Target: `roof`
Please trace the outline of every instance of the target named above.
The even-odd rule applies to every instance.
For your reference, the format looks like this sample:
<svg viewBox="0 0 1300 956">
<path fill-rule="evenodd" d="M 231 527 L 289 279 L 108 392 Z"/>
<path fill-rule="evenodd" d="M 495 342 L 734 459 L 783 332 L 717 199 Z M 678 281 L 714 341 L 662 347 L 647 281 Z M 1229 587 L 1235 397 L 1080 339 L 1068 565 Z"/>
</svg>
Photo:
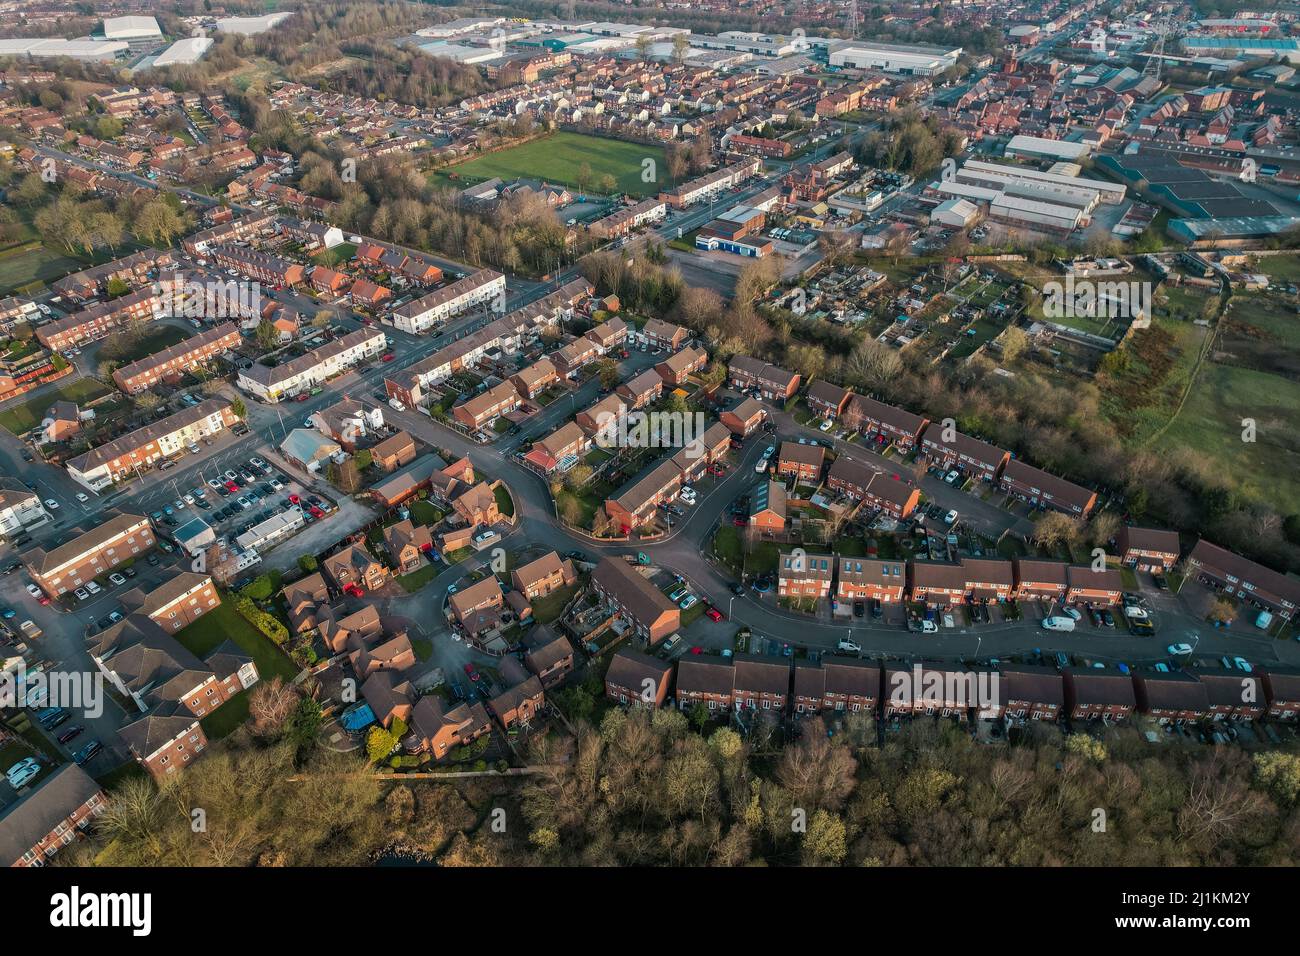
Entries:
<svg viewBox="0 0 1300 956">
<path fill-rule="evenodd" d="M 40 841 L 97 793 L 102 793 L 100 786 L 76 763 L 67 763 L 52 772 L 39 787 L 25 795 L 0 818 L 0 865 L 9 866 L 17 862 Z"/>
<path fill-rule="evenodd" d="M 726 695 L 732 694 L 735 686 L 735 669 L 732 663 L 721 658 L 714 659 L 692 656 L 679 661 L 677 671 L 677 692 L 679 697 L 686 692 Z"/>
<path fill-rule="evenodd" d="M 761 381 L 770 382 L 780 385 L 784 389 L 788 389 L 793 381 L 799 377 L 797 373 L 791 372 L 774 365 L 749 356 L 739 355 L 731 359 L 728 366 L 730 372 L 742 371 Z"/>
<path fill-rule="evenodd" d="M 384 458 L 398 454 L 408 448 L 414 449 L 414 440 L 410 434 L 404 430 L 400 430 L 376 444 L 371 450 L 373 458 Z"/>
<path fill-rule="evenodd" d="M 199 719 L 174 702 L 161 702 L 157 707 L 120 729 L 119 734 L 131 749 L 142 757 L 147 758 L 199 724 Z"/>
<path fill-rule="evenodd" d="M 943 429 L 931 426 L 927 428 L 923 436 L 923 442 L 947 449 L 958 455 L 982 464 L 995 465 L 1007 456 L 1008 452 L 981 440 L 973 438 L 960 432 L 955 432 L 952 442 L 945 441 L 942 436 Z"/>
<path fill-rule="evenodd" d="M 656 689 L 672 674 L 673 664 L 628 648 L 622 648 L 613 655 L 606 673 L 606 682 L 611 685 L 630 689 L 639 694 L 645 686 L 644 682 L 648 679 L 654 682 Z"/>
<path fill-rule="evenodd" d="M 754 398 L 745 398 L 732 408 L 722 413 L 735 416 L 742 422 L 747 423 L 757 416 L 765 412 L 764 406 Z"/>
<path fill-rule="evenodd" d="M 363 344 L 368 345 L 376 340 L 385 341 L 383 330 L 363 328 L 343 335 L 309 352 L 273 367 L 258 362 L 248 369 L 242 370 L 240 374 L 268 389 L 274 389 L 280 383 L 287 382 L 299 375 L 314 368 L 331 358 Z"/>
<path fill-rule="evenodd" d="M 1049 494 L 1054 501 L 1067 503 L 1083 511 L 1096 499 L 1096 493 L 1077 484 L 1051 474 L 1012 457 L 1006 464 L 1003 471 L 1003 479 L 1015 481 L 1036 488 Z"/>
<path fill-rule="evenodd" d="M 838 408 L 848 392 L 845 388 L 819 379 L 813 381 L 809 386 L 807 392 L 807 399 L 817 401 Z"/>
<path fill-rule="evenodd" d="M 770 480 L 759 484 L 752 493 L 749 513 L 751 517 L 769 510 L 784 520 L 786 516 L 787 495 L 784 483 Z"/>
<path fill-rule="evenodd" d="M 856 585 L 873 585 L 885 588 L 904 587 L 906 582 L 906 562 L 902 560 L 880 560 L 849 556 L 838 556 L 838 578 L 841 583 Z"/>
<path fill-rule="evenodd" d="M 666 613 L 680 613 L 678 607 L 663 593 L 625 561 L 620 558 L 604 558 L 592 573 L 592 581 L 614 596 L 623 607 L 640 622 L 648 626 L 655 622 Z"/>
<path fill-rule="evenodd" d="M 796 579 L 805 581 L 809 580 L 830 581 L 835 564 L 835 556 L 830 554 L 819 554 L 807 553 L 802 556 L 802 561 L 792 553 L 779 553 L 778 564 L 778 572 L 781 579 L 786 580 Z"/>
<path fill-rule="evenodd" d="M 491 575 L 449 596 L 449 604 L 458 619 L 462 620 L 469 614 L 481 606 L 498 603 L 503 593 L 498 579 Z"/>
<path fill-rule="evenodd" d="M 47 574 L 83 554 L 96 549 L 132 528 L 148 521 L 145 516 L 127 513 L 116 515 L 47 552 L 38 547 L 24 553 L 21 558 L 35 574 Z"/>
<path fill-rule="evenodd" d="M 1107 568 L 1097 572 L 1090 566 L 1080 566 L 1070 565 L 1066 571 L 1067 581 L 1070 587 L 1111 592 L 1123 592 L 1123 579 L 1119 569 Z"/>
<path fill-rule="evenodd" d="M 509 688 L 491 699 L 487 704 L 497 716 L 501 717 L 516 709 L 524 702 L 542 695 L 543 689 L 538 677 L 530 676 L 524 681 Z"/>
<path fill-rule="evenodd" d="M 952 564 L 944 562 L 913 561 L 911 565 L 913 586 L 924 586 L 930 588 L 961 591 L 965 589 L 967 577 L 965 571 L 960 564 Z"/>
<path fill-rule="evenodd" d="M 574 654 L 574 650 L 570 641 L 564 635 L 550 633 L 550 639 L 530 649 L 526 655 L 526 662 L 530 669 L 537 673 L 549 669 Z"/>
<path fill-rule="evenodd" d="M 815 466 L 820 469 L 825 456 L 825 450 L 820 444 L 801 443 L 794 441 L 782 441 L 779 450 L 779 462 L 791 462 L 803 465 Z"/>
<path fill-rule="evenodd" d="M 1189 557 L 1190 561 L 1208 566 L 1231 575 L 1254 586 L 1256 590 L 1263 589 L 1296 605 L 1300 605 L 1300 579 L 1282 574 L 1202 539 L 1197 542 Z"/>
<path fill-rule="evenodd" d="M 371 492 L 387 500 L 395 499 L 407 493 L 413 488 L 427 481 L 446 464 L 441 457 L 433 453 L 427 453 L 418 457 L 414 461 L 399 469 L 383 480 L 371 486 Z"/>
<path fill-rule="evenodd" d="M 312 429 L 294 428 L 280 446 L 281 452 L 290 459 L 305 463 L 310 463 L 331 457 L 341 451 L 341 446 L 331 438 Z"/>
<path fill-rule="evenodd" d="M 854 659 L 829 657 L 822 660 L 822 667 L 825 673 L 824 682 L 824 693 L 839 694 L 873 698 L 879 697 L 881 689 L 881 670 L 877 664 Z"/>
<path fill-rule="evenodd" d="M 784 658 L 774 658 L 748 654 L 736 654 L 733 659 L 734 669 L 734 685 L 737 691 L 749 691 L 760 693 L 786 695 L 790 691 L 791 668 Z"/>
<path fill-rule="evenodd" d="M 1030 665 L 1002 665 L 998 669 L 1005 686 L 1001 695 L 1003 701 L 1029 701 L 1034 703 L 1064 706 L 1064 682 L 1061 674 L 1055 668 Z"/>
<path fill-rule="evenodd" d="M 1266 665 L 1262 670 L 1271 693 L 1269 697 L 1270 703 L 1275 700 L 1284 701 L 1300 701 L 1300 668 L 1290 667 L 1282 665 Z"/>
<path fill-rule="evenodd" d="M 1079 668 L 1069 667 L 1062 671 L 1068 684 L 1072 687 L 1075 703 L 1085 705 L 1120 705 L 1132 708 L 1137 704 L 1132 677 L 1116 671 L 1088 668 Z"/>
<path fill-rule="evenodd" d="M 526 564 L 516 568 L 514 572 L 521 586 L 525 589 L 533 583 L 551 576 L 558 572 L 565 572 L 565 577 L 570 579 L 574 574 L 572 563 L 567 559 L 561 559 L 556 551 L 552 551 Z"/>
<path fill-rule="evenodd" d="M 617 492 L 611 499 L 631 513 L 636 513 L 657 494 L 674 481 L 680 481 L 682 471 L 669 459 L 663 459 L 632 480 Z"/>
<path fill-rule="evenodd" d="M 135 588 L 120 597 L 125 606 L 128 595 L 138 597 L 138 603 L 126 605 L 145 614 L 151 614 L 167 606 L 191 591 L 212 580 L 208 574 L 190 571 L 181 571 L 152 590 L 147 592 L 140 588 Z"/>
<path fill-rule="evenodd" d="M 1154 672 L 1139 672 L 1133 676 L 1144 693 L 1146 707 L 1154 709 L 1205 711 L 1209 709 L 1209 696 L 1205 686 L 1195 676 L 1179 671 L 1173 671 L 1168 673 Z"/>
<path fill-rule="evenodd" d="M 201 421 L 230 407 L 230 401 L 210 398 L 190 407 L 134 430 L 121 437 L 105 443 L 69 461 L 67 466 L 85 474 L 115 459 L 139 450 L 148 444 Z"/>
<path fill-rule="evenodd" d="M 1121 552 L 1132 549 L 1165 554 L 1180 555 L 1181 548 L 1178 533 L 1170 530 L 1124 526 L 1119 530 L 1118 541 Z"/>
<path fill-rule="evenodd" d="M 1064 587 L 1067 583 L 1067 570 L 1069 566 L 1064 562 L 1016 558 L 1014 562 L 1016 571 L 1016 578 L 1022 584 L 1044 584 L 1057 585 Z"/>
</svg>

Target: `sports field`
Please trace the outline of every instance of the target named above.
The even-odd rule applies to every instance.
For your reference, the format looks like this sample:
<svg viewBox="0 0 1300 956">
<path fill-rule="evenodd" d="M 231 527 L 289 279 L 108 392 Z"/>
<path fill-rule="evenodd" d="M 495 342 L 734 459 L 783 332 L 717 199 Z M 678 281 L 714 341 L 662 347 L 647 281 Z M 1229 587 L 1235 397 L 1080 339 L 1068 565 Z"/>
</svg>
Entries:
<svg viewBox="0 0 1300 956">
<path fill-rule="evenodd" d="M 434 181 L 441 185 L 462 188 L 491 178 L 500 178 L 508 182 L 518 178 L 539 179 L 582 191 L 601 192 L 600 181 L 605 174 L 611 175 L 617 184 L 616 191 L 638 196 L 652 195 L 669 186 L 663 147 L 608 139 L 563 131 L 510 148 L 502 150 L 441 170 L 434 174 Z M 580 173 L 584 164 L 591 170 L 590 181 L 579 183 Z M 643 169 L 649 169 L 647 181 L 643 180 Z M 645 165 L 646 159 L 654 161 L 652 169 Z"/>
</svg>

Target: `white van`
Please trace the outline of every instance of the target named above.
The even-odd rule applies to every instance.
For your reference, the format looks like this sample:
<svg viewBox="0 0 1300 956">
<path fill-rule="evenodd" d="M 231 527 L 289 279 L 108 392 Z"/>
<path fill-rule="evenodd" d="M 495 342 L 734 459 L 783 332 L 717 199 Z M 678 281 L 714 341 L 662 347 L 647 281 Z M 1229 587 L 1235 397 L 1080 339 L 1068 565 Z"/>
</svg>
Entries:
<svg viewBox="0 0 1300 956">
<path fill-rule="evenodd" d="M 1066 616 L 1051 616 L 1043 619 L 1042 624 L 1044 629 L 1054 631 L 1062 631 L 1069 632 L 1075 630 L 1075 620 Z"/>
<path fill-rule="evenodd" d="M 840 638 L 836 647 L 842 651 L 860 653 L 862 649 L 860 645 L 848 638 Z"/>
</svg>

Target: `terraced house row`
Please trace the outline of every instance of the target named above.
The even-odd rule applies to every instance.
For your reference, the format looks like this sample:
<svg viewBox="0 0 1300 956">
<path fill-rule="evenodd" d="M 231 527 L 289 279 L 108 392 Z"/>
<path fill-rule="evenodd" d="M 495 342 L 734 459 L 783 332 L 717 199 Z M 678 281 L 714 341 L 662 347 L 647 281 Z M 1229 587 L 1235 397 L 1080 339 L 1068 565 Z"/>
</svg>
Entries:
<svg viewBox="0 0 1300 956">
<path fill-rule="evenodd" d="M 361 329 L 341 336 L 307 353 L 274 366 L 265 365 L 260 362 L 240 371 L 237 382 L 239 388 L 267 403 L 275 403 L 288 396 L 292 396 L 317 386 L 362 362 L 375 358 L 387 349 L 387 340 L 383 331 L 378 329 Z"/>
<path fill-rule="evenodd" d="M 604 504 L 606 514 L 626 533 L 646 523 L 653 517 L 656 507 L 675 498 L 683 486 L 700 477 L 707 467 L 725 456 L 730 447 L 730 431 L 719 423 L 714 423 L 693 443 L 651 466 L 629 482 Z"/>
<path fill-rule="evenodd" d="M 801 598 L 829 598 L 833 593 L 841 600 L 875 599 L 887 604 L 909 599 L 940 608 L 973 600 L 1003 601 L 1035 598 L 1107 605 L 1118 605 L 1124 592 L 1120 572 L 1110 567 L 1097 572 L 1090 567 L 1050 561 L 964 558 L 954 563 L 906 560 L 884 560 L 792 551 L 778 555 L 778 595 Z"/>
<path fill-rule="evenodd" d="M 241 341 L 239 329 L 234 323 L 226 322 L 204 331 L 197 335 L 124 366 L 114 371 L 113 378 L 119 388 L 128 395 L 138 394 L 169 378 L 176 377 L 182 373 L 206 363 L 210 359 L 235 348 Z"/>
<path fill-rule="evenodd" d="M 115 330 L 135 321 L 151 321 L 166 313 L 164 296 L 168 293 L 163 282 L 136 290 L 109 302 L 97 303 L 63 318 L 48 322 L 36 328 L 36 337 L 41 344 L 51 351 L 59 351 L 78 346 L 102 338 Z"/>
<path fill-rule="evenodd" d="M 219 399 L 207 399 L 193 407 L 182 410 L 97 447 L 67 462 L 65 467 L 71 477 L 92 491 L 99 491 L 125 478 L 139 474 L 165 459 L 178 455 L 194 444 L 233 426 L 238 420 L 229 402 Z"/>
<path fill-rule="evenodd" d="M 478 304 L 491 301 L 499 296 L 504 296 L 506 291 L 505 277 L 500 273 L 487 269 L 483 269 L 395 309 L 392 314 L 394 327 L 413 334 L 421 333 Z"/>
<path fill-rule="evenodd" d="M 562 317 L 571 318 L 576 307 L 591 295 L 592 287 L 585 280 L 577 279 L 529 305 L 512 311 L 439 350 L 429 357 L 385 379 L 385 388 L 390 398 L 395 398 L 410 408 L 422 405 L 432 389 L 458 372 L 473 368 L 484 354 L 498 348 L 505 352 L 518 351 L 525 342 L 538 341 L 542 331 L 556 326 Z"/>
<path fill-rule="evenodd" d="M 665 706 L 670 700 L 683 711 L 702 706 L 712 712 L 763 713 L 800 718 L 849 713 L 873 717 L 933 716 L 1030 721 L 1122 721 L 1140 712 L 1161 722 L 1251 720 L 1266 718 L 1286 722 L 1300 720 L 1300 669 L 1269 665 L 1253 676 L 1226 670 L 1121 673 L 1117 670 L 1008 664 L 985 668 L 943 663 L 885 663 L 862 659 L 829 657 L 790 664 L 779 658 L 742 654 L 730 658 L 691 656 L 670 663 L 626 647 L 613 654 L 605 679 L 606 697 L 623 705 Z M 1243 694 L 1243 682 L 1252 693 Z"/>
</svg>

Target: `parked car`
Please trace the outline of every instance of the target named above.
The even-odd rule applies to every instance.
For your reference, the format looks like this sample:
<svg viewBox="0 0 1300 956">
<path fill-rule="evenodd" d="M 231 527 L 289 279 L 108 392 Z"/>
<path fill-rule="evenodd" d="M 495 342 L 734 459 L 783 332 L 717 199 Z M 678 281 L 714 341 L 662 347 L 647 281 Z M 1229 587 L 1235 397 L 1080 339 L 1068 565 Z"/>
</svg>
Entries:
<svg viewBox="0 0 1300 956">
<path fill-rule="evenodd" d="M 1043 628 L 1047 630 L 1058 631 L 1073 631 L 1075 628 L 1075 620 L 1067 616 L 1051 616 L 1043 619 L 1042 624 Z"/>
<path fill-rule="evenodd" d="M 862 649 L 858 643 L 848 638 L 840 638 L 837 644 L 837 649 L 843 651 L 855 653 L 860 653 Z"/>
<path fill-rule="evenodd" d="M 102 744 L 97 740 L 92 740 L 80 749 L 74 756 L 74 761 L 79 765 L 83 765 L 99 753 L 102 749 Z"/>
<path fill-rule="evenodd" d="M 40 773 L 40 763 L 33 757 L 27 757 L 10 767 L 6 772 L 6 778 L 10 786 L 16 790 L 24 786 Z"/>
</svg>

